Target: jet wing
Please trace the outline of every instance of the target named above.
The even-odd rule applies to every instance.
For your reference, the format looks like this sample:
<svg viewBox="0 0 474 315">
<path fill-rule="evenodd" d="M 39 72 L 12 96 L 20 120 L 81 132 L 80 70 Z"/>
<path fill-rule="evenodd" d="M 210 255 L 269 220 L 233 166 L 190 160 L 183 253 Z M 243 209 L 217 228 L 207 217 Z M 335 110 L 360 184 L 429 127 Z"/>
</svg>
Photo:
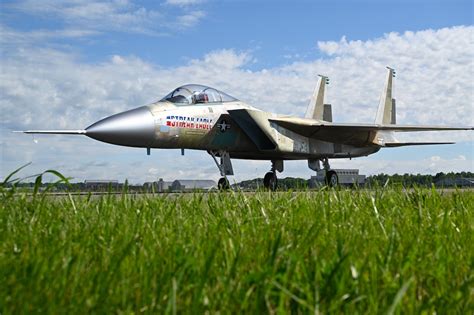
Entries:
<svg viewBox="0 0 474 315">
<path fill-rule="evenodd" d="M 309 119 L 290 117 L 282 117 L 280 118 L 270 118 L 269 121 L 294 132 L 304 136 L 324 141 L 333 142 L 358 146 L 359 145 L 366 145 L 370 143 L 376 144 L 375 139 L 378 131 L 408 132 L 429 131 L 458 130 L 473 130 L 473 127 L 430 126 L 402 125 L 357 124 L 335 123 Z M 431 142 L 429 143 L 387 143 L 386 146 L 395 146 L 425 144 L 439 144 Z M 448 143 L 439 143 L 443 145 Z"/>
</svg>

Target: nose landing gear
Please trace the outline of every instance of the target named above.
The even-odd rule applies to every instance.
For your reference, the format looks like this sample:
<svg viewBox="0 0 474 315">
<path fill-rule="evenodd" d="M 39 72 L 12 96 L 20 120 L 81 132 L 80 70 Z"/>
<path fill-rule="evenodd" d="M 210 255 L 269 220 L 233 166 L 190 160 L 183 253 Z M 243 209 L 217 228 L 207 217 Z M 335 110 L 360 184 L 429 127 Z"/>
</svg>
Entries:
<svg viewBox="0 0 474 315">
<path fill-rule="evenodd" d="M 208 151 L 208 152 L 212 157 L 216 164 L 219 170 L 222 177 L 219 179 L 218 184 L 218 189 L 221 190 L 226 190 L 230 189 L 230 184 L 228 178 L 227 180 L 227 175 L 233 175 L 233 169 L 229 153 L 226 151 L 217 151 L 219 152 L 212 151 Z M 217 160 L 216 156 L 220 157 L 220 161 Z"/>
</svg>

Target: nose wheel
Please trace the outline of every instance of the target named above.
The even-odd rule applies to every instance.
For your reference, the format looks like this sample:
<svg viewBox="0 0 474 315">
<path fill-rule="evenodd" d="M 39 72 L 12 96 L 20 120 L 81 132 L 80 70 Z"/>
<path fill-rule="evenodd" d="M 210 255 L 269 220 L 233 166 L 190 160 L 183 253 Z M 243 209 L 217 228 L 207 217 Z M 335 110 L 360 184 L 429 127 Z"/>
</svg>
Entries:
<svg viewBox="0 0 474 315">
<path fill-rule="evenodd" d="M 233 175 L 233 169 L 229 153 L 225 151 L 217 151 L 219 152 L 212 151 L 208 151 L 208 152 L 212 157 L 218 168 L 222 177 L 219 179 L 218 184 L 218 189 L 222 191 L 222 190 L 226 190 L 230 189 L 229 179 L 228 181 L 227 176 L 228 175 Z M 219 157 L 219 160 L 216 158 Z"/>
</svg>

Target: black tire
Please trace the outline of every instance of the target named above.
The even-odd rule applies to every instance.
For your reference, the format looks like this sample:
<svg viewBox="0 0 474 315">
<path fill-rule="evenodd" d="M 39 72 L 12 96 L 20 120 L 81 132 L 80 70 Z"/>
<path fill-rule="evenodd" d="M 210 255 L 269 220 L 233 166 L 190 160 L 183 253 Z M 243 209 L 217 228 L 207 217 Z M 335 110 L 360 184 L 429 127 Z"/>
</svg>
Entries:
<svg viewBox="0 0 474 315">
<path fill-rule="evenodd" d="M 275 173 L 273 172 L 269 172 L 265 174 L 264 181 L 264 187 L 269 190 L 274 191 L 277 189 L 278 185 L 278 181 Z"/>
<path fill-rule="evenodd" d="M 338 177 L 336 172 L 334 171 L 328 171 L 326 174 L 326 184 L 330 187 L 335 187 L 339 185 Z"/>
<path fill-rule="evenodd" d="M 219 179 L 218 184 L 218 189 L 222 191 L 224 190 L 228 190 L 230 187 L 229 180 L 228 182 L 227 178 L 223 177 Z"/>
</svg>

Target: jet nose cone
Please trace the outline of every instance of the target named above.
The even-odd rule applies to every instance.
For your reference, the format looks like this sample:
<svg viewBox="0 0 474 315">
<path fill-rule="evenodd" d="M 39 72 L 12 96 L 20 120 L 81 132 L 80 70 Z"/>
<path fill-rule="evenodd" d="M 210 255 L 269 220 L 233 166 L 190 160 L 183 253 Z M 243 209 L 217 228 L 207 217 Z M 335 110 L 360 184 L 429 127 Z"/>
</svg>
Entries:
<svg viewBox="0 0 474 315">
<path fill-rule="evenodd" d="M 147 106 L 143 106 L 138 108 L 110 116 L 99 121 L 86 128 L 86 135 L 97 140 L 113 144 L 136 147 L 149 147 L 153 141 L 155 128 L 153 116 Z"/>
</svg>

